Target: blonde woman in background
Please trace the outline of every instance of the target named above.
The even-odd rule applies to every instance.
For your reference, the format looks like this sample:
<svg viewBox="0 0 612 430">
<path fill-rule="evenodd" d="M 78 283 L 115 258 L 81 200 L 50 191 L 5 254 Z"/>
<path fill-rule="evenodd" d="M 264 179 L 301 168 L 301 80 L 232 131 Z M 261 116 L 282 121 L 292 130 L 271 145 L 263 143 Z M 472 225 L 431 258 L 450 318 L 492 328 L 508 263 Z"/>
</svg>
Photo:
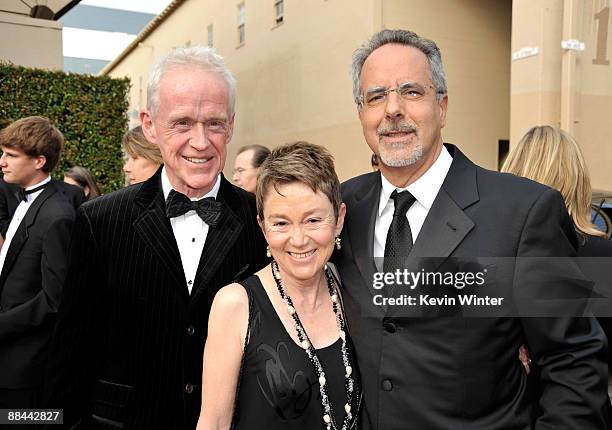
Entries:
<svg viewBox="0 0 612 430">
<path fill-rule="evenodd" d="M 147 140 L 143 134 L 141 126 L 137 127 L 129 131 L 124 135 L 122 143 L 128 157 L 123 169 L 129 181 L 129 185 L 143 182 L 151 177 L 157 170 L 163 162 L 159 148 Z"/>
<path fill-rule="evenodd" d="M 571 135 L 560 129 L 550 126 L 537 126 L 531 128 L 511 151 L 503 164 L 502 171 L 531 179 L 556 189 L 561 193 L 577 233 L 579 245 L 577 252 L 578 257 L 612 257 L 612 242 L 604 239 L 605 233 L 597 229 L 591 221 L 591 204 L 592 192 L 589 174 L 582 152 L 576 141 Z M 610 341 L 612 334 L 612 325 L 609 318 L 597 318 Z M 608 360 L 610 369 L 612 363 L 609 353 Z M 587 277 L 589 272 L 585 270 Z"/>
</svg>

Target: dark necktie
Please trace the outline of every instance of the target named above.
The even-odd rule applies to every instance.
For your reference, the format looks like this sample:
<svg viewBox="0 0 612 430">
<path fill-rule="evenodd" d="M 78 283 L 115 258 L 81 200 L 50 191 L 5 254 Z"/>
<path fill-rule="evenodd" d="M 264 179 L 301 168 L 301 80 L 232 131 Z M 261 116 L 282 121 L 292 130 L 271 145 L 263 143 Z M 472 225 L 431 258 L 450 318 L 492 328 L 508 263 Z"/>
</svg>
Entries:
<svg viewBox="0 0 612 430">
<path fill-rule="evenodd" d="M 220 219 L 223 206 L 222 202 L 217 202 L 213 197 L 209 197 L 196 201 L 192 201 L 186 196 L 173 190 L 171 190 L 166 201 L 166 213 L 169 218 L 171 218 L 183 215 L 191 210 L 195 210 L 196 212 L 205 223 L 212 227 L 216 227 L 218 224 Z"/>
<path fill-rule="evenodd" d="M 406 266 L 406 260 L 413 246 L 411 230 L 406 214 L 408 210 L 416 200 L 412 194 L 407 191 L 398 193 L 396 189 L 390 196 L 394 201 L 394 211 L 393 218 L 388 231 L 385 247 L 383 269 L 386 272 L 391 272 L 395 273 L 397 269 L 403 270 Z"/>
<path fill-rule="evenodd" d="M 48 182 L 44 184 L 32 189 L 28 190 L 22 187 L 17 191 L 18 195 L 18 199 L 27 202 L 27 195 L 34 193 L 41 190 L 45 188 L 48 183 Z"/>
</svg>

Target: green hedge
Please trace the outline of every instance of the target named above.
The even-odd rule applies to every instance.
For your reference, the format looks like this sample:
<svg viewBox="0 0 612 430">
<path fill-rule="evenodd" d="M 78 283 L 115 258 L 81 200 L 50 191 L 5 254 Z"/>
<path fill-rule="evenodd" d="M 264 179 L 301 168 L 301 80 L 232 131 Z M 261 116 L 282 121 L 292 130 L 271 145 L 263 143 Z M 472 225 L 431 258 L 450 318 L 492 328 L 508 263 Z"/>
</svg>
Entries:
<svg viewBox="0 0 612 430">
<path fill-rule="evenodd" d="M 101 77 L 27 68 L 4 63 L 0 63 L 0 129 L 16 120 L 27 116 L 38 115 L 48 117 L 57 128 L 65 135 L 65 145 L 61 159 L 53 174 L 57 178 L 62 178 L 65 170 L 76 165 L 87 167 L 93 174 L 104 194 L 120 188 L 124 185 L 124 176 L 122 170 L 123 160 L 121 140 L 128 123 L 127 115 L 128 103 L 129 79 L 116 79 L 105 76 Z"/>
</svg>

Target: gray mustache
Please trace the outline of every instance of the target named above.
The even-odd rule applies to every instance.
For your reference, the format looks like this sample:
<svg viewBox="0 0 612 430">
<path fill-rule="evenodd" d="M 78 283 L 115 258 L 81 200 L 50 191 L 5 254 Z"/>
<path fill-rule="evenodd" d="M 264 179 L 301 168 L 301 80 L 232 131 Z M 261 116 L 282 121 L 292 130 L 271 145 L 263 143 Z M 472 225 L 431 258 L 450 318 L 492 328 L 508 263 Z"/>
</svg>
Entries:
<svg viewBox="0 0 612 430">
<path fill-rule="evenodd" d="M 417 130 L 416 126 L 412 124 L 406 123 L 392 123 L 390 124 L 385 124 L 380 126 L 377 130 L 377 134 L 380 136 L 387 133 L 396 132 L 402 132 L 409 133 L 416 132 Z"/>
</svg>

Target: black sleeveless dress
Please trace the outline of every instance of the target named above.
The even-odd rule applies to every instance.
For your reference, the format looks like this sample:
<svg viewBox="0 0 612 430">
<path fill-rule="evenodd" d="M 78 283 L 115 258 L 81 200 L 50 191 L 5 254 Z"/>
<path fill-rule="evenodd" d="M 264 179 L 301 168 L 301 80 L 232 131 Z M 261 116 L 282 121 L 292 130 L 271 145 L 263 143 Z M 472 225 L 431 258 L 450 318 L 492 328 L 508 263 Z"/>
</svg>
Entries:
<svg viewBox="0 0 612 430">
<path fill-rule="evenodd" d="M 254 429 L 277 430 L 306 430 L 325 429 L 318 380 L 315 370 L 304 350 L 290 337 L 275 310 L 265 290 L 257 276 L 252 276 L 241 282 L 249 297 L 249 338 L 244 353 L 236 400 L 232 429 L 237 430 Z M 341 351 L 342 340 L 338 339 L 334 344 L 316 351 L 326 374 L 328 392 L 337 425 L 341 428 L 345 413 L 346 396 L 344 386 L 345 379 Z M 356 380 L 352 411 L 358 411 L 360 387 Z M 355 353 L 351 353 L 352 361 Z"/>
</svg>

